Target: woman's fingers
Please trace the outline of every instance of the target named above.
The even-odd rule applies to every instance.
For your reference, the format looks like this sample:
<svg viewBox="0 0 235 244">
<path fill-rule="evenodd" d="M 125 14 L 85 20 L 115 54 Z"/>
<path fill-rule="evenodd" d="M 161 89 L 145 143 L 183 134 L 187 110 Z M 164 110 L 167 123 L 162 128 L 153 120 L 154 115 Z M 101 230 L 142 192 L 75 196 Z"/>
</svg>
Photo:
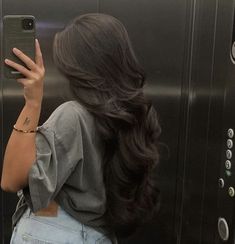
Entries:
<svg viewBox="0 0 235 244">
<path fill-rule="evenodd" d="M 32 75 L 32 74 L 28 69 L 23 66 L 12 61 L 8 59 L 5 59 L 5 63 L 18 71 L 25 76 L 29 78 L 33 78 Z"/>
<path fill-rule="evenodd" d="M 26 55 L 21 51 L 15 48 L 14 49 L 13 51 L 18 58 L 25 63 L 26 67 L 8 59 L 5 59 L 5 63 L 25 76 L 24 78 L 18 79 L 16 80 L 23 85 L 24 89 L 24 93 L 25 101 L 28 103 L 36 104 L 40 104 L 42 102 L 43 92 L 43 82 L 45 74 L 45 70 L 43 64 L 42 56 L 40 48 L 38 41 L 36 41 L 35 46 L 35 62 L 33 61 Z"/>
<path fill-rule="evenodd" d="M 35 59 L 36 63 L 33 61 L 26 55 L 23 52 L 16 48 L 13 49 L 13 51 L 18 58 L 23 62 L 24 62 L 27 67 L 26 67 L 8 59 L 5 59 L 5 63 L 13 68 L 18 71 L 25 76 L 25 78 L 16 80 L 18 81 L 18 82 L 23 84 L 25 86 L 26 84 L 26 86 L 30 84 L 30 80 L 35 82 L 44 80 L 43 79 L 45 74 L 45 70 L 44 68 L 42 54 L 41 52 L 39 43 L 37 39 L 35 41 Z"/>
<path fill-rule="evenodd" d="M 37 67 L 36 66 L 34 62 L 26 55 L 21 51 L 19 49 L 15 48 L 13 48 L 13 51 L 16 56 L 25 63 L 27 67 L 31 70 L 36 70 Z"/>
<path fill-rule="evenodd" d="M 35 57 L 36 63 L 40 68 L 44 68 L 42 53 L 40 47 L 40 45 L 38 39 L 36 39 L 35 42 L 36 51 L 36 55 Z"/>
</svg>

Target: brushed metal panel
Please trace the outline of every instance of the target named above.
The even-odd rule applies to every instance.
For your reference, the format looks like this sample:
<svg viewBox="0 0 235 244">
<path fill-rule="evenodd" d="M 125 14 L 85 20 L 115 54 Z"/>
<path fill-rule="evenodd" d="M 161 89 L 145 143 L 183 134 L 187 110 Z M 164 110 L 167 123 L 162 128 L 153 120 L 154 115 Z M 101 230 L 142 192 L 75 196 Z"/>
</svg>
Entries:
<svg viewBox="0 0 235 244">
<path fill-rule="evenodd" d="M 141 229 L 135 236 L 130 239 L 121 241 L 121 243 L 154 243 L 176 243 L 176 239 L 174 231 L 174 225 L 177 185 L 178 154 L 179 150 L 180 123 L 183 123 L 185 115 L 181 112 L 182 94 L 182 83 L 187 82 L 186 78 L 183 75 L 183 71 L 188 68 L 185 53 L 188 49 L 187 37 L 188 35 L 187 25 L 190 16 L 187 15 L 187 1 L 177 0 L 134 0 L 121 0 L 117 1 L 113 0 L 100 0 L 99 5 L 99 11 L 113 15 L 122 21 L 128 31 L 138 58 L 143 65 L 147 73 L 147 83 L 146 92 L 153 102 L 158 112 L 162 129 L 161 141 L 167 145 L 169 149 L 169 154 L 167 149 L 163 148 L 161 161 L 159 171 L 159 183 L 162 194 L 162 208 L 159 219 Z"/>
</svg>

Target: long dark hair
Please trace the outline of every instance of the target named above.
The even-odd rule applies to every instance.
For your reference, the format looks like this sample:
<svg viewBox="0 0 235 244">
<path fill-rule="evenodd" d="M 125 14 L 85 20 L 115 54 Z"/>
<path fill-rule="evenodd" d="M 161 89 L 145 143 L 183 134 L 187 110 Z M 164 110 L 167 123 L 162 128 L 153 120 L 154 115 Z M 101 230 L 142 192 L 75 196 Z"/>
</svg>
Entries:
<svg viewBox="0 0 235 244">
<path fill-rule="evenodd" d="M 54 61 L 58 68 L 69 80 L 71 90 L 76 98 L 97 120 L 98 129 L 102 136 L 106 148 L 104 158 L 104 181 L 106 189 L 107 202 L 106 219 L 108 226 L 121 235 L 125 235 L 135 230 L 137 226 L 151 218 L 154 213 L 159 201 L 159 192 L 153 181 L 153 170 L 159 161 L 158 140 L 160 129 L 156 112 L 150 101 L 144 96 L 143 89 L 145 82 L 145 74 L 134 53 L 127 31 L 120 21 L 113 17 L 105 14 L 92 13 L 80 16 L 74 19 L 63 31 L 56 34 L 54 41 Z"/>
</svg>

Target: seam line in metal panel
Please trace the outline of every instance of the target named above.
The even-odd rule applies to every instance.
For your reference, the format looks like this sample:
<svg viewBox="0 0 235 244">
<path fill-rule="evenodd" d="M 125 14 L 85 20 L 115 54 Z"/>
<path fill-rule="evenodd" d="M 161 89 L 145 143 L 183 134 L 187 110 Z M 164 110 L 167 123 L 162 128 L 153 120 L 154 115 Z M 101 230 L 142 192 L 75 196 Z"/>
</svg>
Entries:
<svg viewBox="0 0 235 244">
<path fill-rule="evenodd" d="M 191 100 L 192 102 L 191 96 L 192 94 L 190 93 L 191 87 L 192 69 L 193 55 L 195 27 L 196 11 L 196 6 L 197 0 L 193 0 L 193 5 L 192 9 L 193 13 L 192 20 L 191 24 L 192 28 L 190 36 L 190 45 L 189 64 L 189 72 L 187 76 L 188 80 L 188 92 L 189 96 L 187 100 L 187 106 L 186 104 L 187 109 L 186 120 L 186 129 L 184 147 L 183 166 L 183 175 L 182 192 L 181 197 L 180 216 L 179 227 L 178 231 L 177 243 L 180 244 L 181 242 L 182 225 L 183 221 L 184 203 L 185 185 L 184 181 L 186 173 L 186 167 L 187 155 L 188 151 L 186 150 L 186 146 L 188 141 L 190 121 L 190 110 Z"/>
<path fill-rule="evenodd" d="M 192 26 L 191 39 L 191 43 L 190 48 L 191 46 L 190 55 L 189 67 L 188 84 L 188 92 L 189 90 L 187 105 L 187 111 L 186 130 L 186 140 L 184 158 L 184 165 L 183 176 L 185 180 L 186 170 L 186 164 L 188 151 L 186 147 L 189 138 L 190 116 L 190 109 L 192 100 L 191 88 L 192 70 L 193 57 L 194 45 L 195 28 L 196 12 L 196 6 L 197 0 L 194 0 L 193 3 L 193 11 Z M 184 209 L 184 199 L 182 202 L 181 212 L 180 217 L 181 215 L 180 228 L 180 234 L 182 230 L 183 213 Z M 185 193 L 185 186 L 183 183 L 182 196 L 182 200 Z"/>
<path fill-rule="evenodd" d="M 204 171 L 203 188 L 202 204 L 201 208 L 202 210 L 201 219 L 201 223 L 203 223 L 204 211 L 205 194 L 206 178 L 206 170 L 208 162 L 207 160 L 208 158 L 208 153 L 209 135 L 210 127 L 209 129 L 210 123 L 211 104 L 212 100 L 212 93 L 214 72 L 215 54 L 216 33 L 217 27 L 218 6 L 219 4 L 218 0 L 216 0 L 215 18 L 214 25 L 213 45 L 212 58 L 211 62 L 212 64 L 211 68 L 210 83 L 210 92 L 208 110 L 207 129 L 207 134 L 206 139 L 207 137 L 206 151 L 204 169 L 203 173 Z M 202 237 L 203 225 L 201 225 L 200 228 L 200 243 L 202 243 Z"/>
</svg>

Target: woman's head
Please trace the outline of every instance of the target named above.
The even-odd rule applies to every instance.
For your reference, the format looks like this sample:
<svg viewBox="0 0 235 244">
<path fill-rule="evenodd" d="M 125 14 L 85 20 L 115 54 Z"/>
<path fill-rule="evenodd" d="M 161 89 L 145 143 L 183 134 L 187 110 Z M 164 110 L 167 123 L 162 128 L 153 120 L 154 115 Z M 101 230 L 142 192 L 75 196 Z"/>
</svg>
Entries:
<svg viewBox="0 0 235 244">
<path fill-rule="evenodd" d="M 105 14 L 93 13 L 95 14 L 85 14 L 74 19 L 63 31 L 56 34 L 54 41 L 54 59 L 57 66 L 62 73 L 67 77 L 70 82 L 72 91 L 76 93 L 78 89 L 82 88 L 88 90 L 92 89 L 107 99 L 113 100 L 117 97 L 124 99 L 129 99 L 135 89 L 142 88 L 144 84 L 144 72 L 138 63 L 129 39 L 127 31 L 120 21 L 113 17 Z"/>
<path fill-rule="evenodd" d="M 144 97 L 143 88 L 145 77 L 144 72 L 137 60 L 130 42 L 126 29 L 116 18 L 103 14 L 87 14 L 76 18 L 61 32 L 55 36 L 54 45 L 54 57 L 55 63 L 59 69 L 69 80 L 71 89 L 76 99 L 90 112 L 95 116 L 97 128 L 105 145 L 104 164 L 104 181 L 106 189 L 107 203 L 106 219 L 110 227 L 119 233 L 126 234 L 153 214 L 158 202 L 159 193 L 152 182 L 152 172 L 159 160 L 158 147 L 158 138 L 160 131 L 156 112 L 151 103 Z"/>
</svg>

